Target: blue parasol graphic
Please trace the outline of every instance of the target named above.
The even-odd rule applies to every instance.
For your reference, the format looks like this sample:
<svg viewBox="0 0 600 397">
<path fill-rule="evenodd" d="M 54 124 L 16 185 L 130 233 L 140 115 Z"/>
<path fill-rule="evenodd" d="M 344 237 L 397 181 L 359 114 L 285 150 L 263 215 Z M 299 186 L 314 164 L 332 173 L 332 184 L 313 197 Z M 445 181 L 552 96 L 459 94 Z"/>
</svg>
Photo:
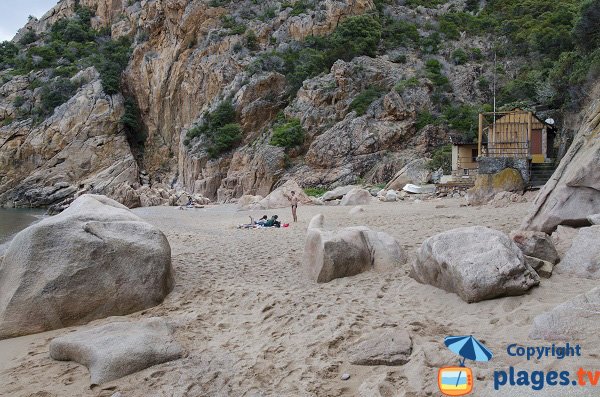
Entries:
<svg viewBox="0 0 600 397">
<path fill-rule="evenodd" d="M 451 351 L 463 357 L 462 361 L 460 362 L 460 366 L 464 367 L 465 360 L 468 359 L 475 361 L 481 361 L 486 362 L 492 359 L 493 355 L 491 351 L 487 349 L 484 345 L 471 335 L 472 336 L 450 336 L 445 338 L 444 343 Z M 456 385 L 458 385 L 462 372 L 459 372 Z"/>
</svg>

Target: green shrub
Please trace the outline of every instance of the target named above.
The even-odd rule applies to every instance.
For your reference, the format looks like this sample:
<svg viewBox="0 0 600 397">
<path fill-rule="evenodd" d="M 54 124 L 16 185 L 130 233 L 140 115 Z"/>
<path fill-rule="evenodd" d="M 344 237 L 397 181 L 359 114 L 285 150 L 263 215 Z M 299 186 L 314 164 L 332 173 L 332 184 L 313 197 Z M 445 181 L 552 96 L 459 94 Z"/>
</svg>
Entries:
<svg viewBox="0 0 600 397">
<path fill-rule="evenodd" d="M 215 158 L 220 154 L 231 149 L 241 142 L 242 136 L 241 126 L 235 122 L 236 116 L 235 109 L 229 99 L 220 103 L 214 111 L 204 115 L 204 124 L 196 126 L 188 130 L 184 144 L 189 145 L 192 139 L 202 135 L 207 137 L 207 152 L 211 158 Z"/>
<path fill-rule="evenodd" d="M 577 19 L 573 29 L 573 36 L 577 45 L 581 47 L 584 51 L 589 52 L 600 47 L 600 0 L 585 0 L 582 5 L 579 17 Z"/>
<path fill-rule="evenodd" d="M 376 100 L 380 98 L 384 91 L 376 87 L 369 87 L 364 91 L 359 94 L 354 98 L 349 107 L 349 111 L 355 111 L 358 116 L 361 116 L 365 114 L 371 104 Z"/>
<path fill-rule="evenodd" d="M 44 119 L 52 114 L 55 108 L 68 101 L 75 93 L 78 87 L 68 79 L 61 77 L 59 77 L 44 85 L 41 91 L 40 105 L 34 110 L 35 115 Z"/>
<path fill-rule="evenodd" d="M 418 132 L 428 125 L 437 124 L 437 121 L 435 117 L 428 111 L 422 111 L 417 113 L 417 116 L 415 124 Z"/>
<path fill-rule="evenodd" d="M 207 152 L 211 158 L 215 158 L 222 153 L 231 149 L 241 142 L 242 136 L 240 124 L 231 123 L 223 126 L 213 132 L 212 139 L 212 144 L 208 145 Z"/>
<path fill-rule="evenodd" d="M 127 97 L 124 104 L 125 110 L 120 121 L 124 128 L 127 139 L 132 148 L 140 149 L 143 148 L 146 139 L 146 135 L 139 108 L 135 100 L 131 97 Z"/>
<path fill-rule="evenodd" d="M 404 92 L 405 90 L 417 87 L 420 85 L 419 79 L 416 77 L 412 77 L 406 80 L 402 80 L 397 83 L 394 88 L 400 94 Z"/>
<path fill-rule="evenodd" d="M 328 190 L 324 188 L 314 187 L 310 187 L 304 189 L 305 194 L 312 197 L 320 197 L 324 195 Z"/>
<path fill-rule="evenodd" d="M 431 80 L 434 85 L 443 91 L 450 91 L 451 89 L 450 83 L 447 77 L 443 74 L 442 69 L 442 64 L 438 60 L 434 59 L 427 60 L 425 65 L 426 69 L 426 77 Z"/>
<path fill-rule="evenodd" d="M 383 24 L 381 38 L 383 45 L 387 48 L 393 48 L 401 46 L 413 47 L 419 44 L 420 36 L 417 27 L 414 23 L 399 20 L 395 20 L 391 18 L 383 18 Z"/>
<path fill-rule="evenodd" d="M 441 38 L 439 32 L 434 32 L 425 37 L 421 38 L 420 43 L 420 47 L 422 52 L 426 54 L 434 54 L 438 53 L 440 48 L 441 42 Z"/>
<path fill-rule="evenodd" d="M 294 118 L 287 120 L 279 116 L 279 120 L 273 128 L 273 134 L 270 141 L 271 145 L 288 148 L 292 148 L 303 144 L 305 137 L 305 132 L 301 125 L 300 119 Z"/>
<path fill-rule="evenodd" d="M 19 40 L 19 44 L 23 46 L 26 46 L 33 43 L 37 41 L 38 38 L 36 34 L 33 30 L 28 30 Z"/>
<path fill-rule="evenodd" d="M 450 105 L 445 107 L 442 113 L 445 121 L 450 129 L 461 132 L 466 141 L 471 141 L 477 136 L 478 122 L 478 116 L 479 110 L 477 107 L 466 105 L 462 105 L 454 106 Z"/>
<path fill-rule="evenodd" d="M 451 58 L 453 62 L 457 65 L 461 65 L 466 63 L 469 59 L 469 58 L 467 54 L 464 50 L 459 48 L 460 49 L 456 49 L 451 55 Z"/>
<path fill-rule="evenodd" d="M 260 49 L 257 36 L 253 30 L 249 30 L 246 35 L 246 46 L 249 50 L 254 51 L 256 51 Z"/>
<path fill-rule="evenodd" d="M 422 6 L 426 8 L 435 8 L 440 5 L 445 3 L 447 1 L 445 0 L 406 0 L 406 5 L 412 7 Z"/>
<path fill-rule="evenodd" d="M 222 19 L 223 27 L 228 30 L 227 31 L 226 35 L 239 35 L 243 34 L 246 30 L 246 26 L 242 23 L 238 23 L 235 19 L 234 17 L 227 15 L 228 16 L 223 16 Z"/>
<path fill-rule="evenodd" d="M 437 170 L 441 167 L 446 175 L 450 174 L 452 170 L 452 145 L 446 145 L 441 147 L 440 147 L 433 152 L 432 158 L 428 164 L 428 168 L 433 171 Z"/>
<path fill-rule="evenodd" d="M 314 9 L 314 2 L 307 0 L 299 0 L 292 3 L 288 2 L 284 2 L 281 7 L 284 9 L 288 8 L 292 8 L 290 15 L 293 16 L 297 16 L 302 14 L 306 14 L 310 10 Z"/>
</svg>

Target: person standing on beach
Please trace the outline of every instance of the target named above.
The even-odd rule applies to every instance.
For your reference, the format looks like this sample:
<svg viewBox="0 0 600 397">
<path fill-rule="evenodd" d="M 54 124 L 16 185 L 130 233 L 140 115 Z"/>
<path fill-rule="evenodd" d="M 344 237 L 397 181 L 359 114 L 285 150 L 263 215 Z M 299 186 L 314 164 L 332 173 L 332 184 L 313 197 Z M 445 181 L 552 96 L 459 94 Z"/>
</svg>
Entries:
<svg viewBox="0 0 600 397">
<path fill-rule="evenodd" d="M 295 194 L 295 191 L 291 191 L 291 196 L 285 195 L 287 199 L 291 202 L 293 219 L 294 222 L 297 222 L 297 212 L 298 202 L 299 202 L 298 198 Z"/>
</svg>

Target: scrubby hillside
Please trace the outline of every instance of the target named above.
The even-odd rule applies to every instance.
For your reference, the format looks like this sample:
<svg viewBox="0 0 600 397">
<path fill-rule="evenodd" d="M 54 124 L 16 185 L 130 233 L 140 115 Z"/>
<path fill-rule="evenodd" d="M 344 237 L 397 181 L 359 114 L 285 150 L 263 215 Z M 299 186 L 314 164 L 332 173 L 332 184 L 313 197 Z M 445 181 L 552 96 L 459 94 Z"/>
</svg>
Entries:
<svg viewBox="0 0 600 397">
<path fill-rule="evenodd" d="M 445 165 L 444 147 L 452 136 L 474 137 L 477 112 L 490 106 L 495 79 L 499 106 L 529 108 L 561 121 L 565 146 L 573 126 L 567 122 L 586 100 L 586 89 L 600 73 L 599 0 L 542 1 L 334 0 L 263 1 L 185 0 L 158 1 L 92 0 L 63 0 L 39 21 L 32 19 L 12 41 L 1 44 L 0 131 L 0 205 L 53 205 L 84 191 L 108 194 L 130 206 L 140 205 L 151 190 L 175 188 L 225 201 L 247 194 L 265 194 L 291 177 L 306 187 L 328 187 L 360 181 L 383 183 L 412 158 L 437 156 L 433 166 Z"/>
</svg>

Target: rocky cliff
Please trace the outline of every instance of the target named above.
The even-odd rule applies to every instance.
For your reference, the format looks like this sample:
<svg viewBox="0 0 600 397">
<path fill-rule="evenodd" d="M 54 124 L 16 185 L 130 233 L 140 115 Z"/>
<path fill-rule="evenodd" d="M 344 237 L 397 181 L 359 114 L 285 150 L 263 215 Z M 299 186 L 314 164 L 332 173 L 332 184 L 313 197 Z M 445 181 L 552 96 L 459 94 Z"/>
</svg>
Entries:
<svg viewBox="0 0 600 397">
<path fill-rule="evenodd" d="M 450 136 L 472 134 L 478 109 L 489 99 L 493 68 L 487 32 L 468 33 L 456 17 L 476 19 L 471 1 L 455 0 L 449 2 L 348 0 L 301 1 L 149 0 L 62 0 L 40 20 L 32 19 L 14 38 L 12 47 L 4 44 L 4 56 L 0 94 L 0 205 L 39 206 L 54 205 L 83 192 L 106 194 L 132 207 L 148 201 L 140 195 L 159 189 L 201 194 L 213 200 L 228 201 L 247 194 L 264 196 L 289 179 L 295 179 L 304 187 L 329 187 L 361 181 L 385 183 L 410 160 L 430 157 L 433 151 L 450 142 Z M 503 82 L 509 81 L 526 62 L 521 56 L 501 60 Z M 59 81 L 64 87 L 68 79 L 73 87 L 63 100 L 52 102 L 48 93 Z M 103 59 L 125 48 L 130 49 L 122 69 Z"/>
</svg>

